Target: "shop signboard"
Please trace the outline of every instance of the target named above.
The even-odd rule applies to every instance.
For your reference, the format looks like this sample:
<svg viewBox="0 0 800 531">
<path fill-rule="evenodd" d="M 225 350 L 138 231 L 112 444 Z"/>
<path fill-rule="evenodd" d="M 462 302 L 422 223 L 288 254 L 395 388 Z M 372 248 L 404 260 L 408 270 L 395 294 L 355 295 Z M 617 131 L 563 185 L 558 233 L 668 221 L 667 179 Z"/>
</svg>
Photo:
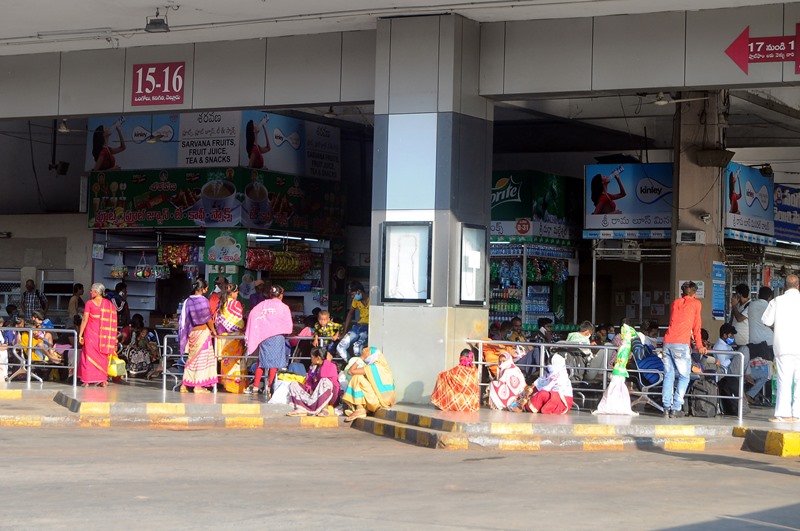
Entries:
<svg viewBox="0 0 800 531">
<path fill-rule="evenodd" d="M 735 163 L 729 163 L 724 173 L 725 205 L 725 237 L 736 239 L 750 239 L 749 235 L 742 236 L 741 233 L 751 233 L 757 235 L 765 236 L 774 243 L 774 184 L 772 175 L 765 175 L 757 168 L 753 168 Z"/>
<path fill-rule="evenodd" d="M 795 243 L 800 243 L 800 188 L 776 184 L 774 195 L 774 210 L 775 238 Z"/>
<path fill-rule="evenodd" d="M 185 113 L 180 116 L 180 126 L 177 159 L 177 167 L 189 167 L 230 166 L 236 163 L 239 153 L 239 146 L 241 113 L 237 111 L 230 112 L 207 112 Z"/>
<path fill-rule="evenodd" d="M 89 186 L 89 227 L 99 229 L 156 227 L 160 228 L 179 227 L 225 228 L 244 227 L 254 229 L 321 235 L 327 237 L 341 234 L 344 211 L 344 196 L 338 183 L 285 175 L 268 171 L 229 167 L 217 168 L 91 172 Z"/>
<path fill-rule="evenodd" d="M 584 195 L 584 238 L 593 238 L 600 232 L 613 238 L 624 234 L 626 239 L 642 238 L 646 232 L 651 239 L 661 232 L 652 229 L 665 229 L 664 233 L 669 235 L 672 224 L 672 199 L 673 165 L 669 163 L 653 163 L 651 164 L 604 164 L 586 165 L 585 170 Z"/>
<path fill-rule="evenodd" d="M 206 230 L 205 247 L 205 263 L 219 265 L 245 265 L 245 260 L 247 245 L 247 229 L 223 229 L 215 228 Z"/>
<path fill-rule="evenodd" d="M 578 238 L 578 217 L 572 207 L 574 202 L 567 201 L 571 193 L 570 185 L 575 184 L 576 180 L 561 176 L 535 171 L 500 171 L 493 174 L 493 184 L 491 198 L 491 238 L 495 241 L 526 241 L 542 243 L 562 243 Z"/>
<path fill-rule="evenodd" d="M 113 154 L 116 170 L 137 170 L 171 168 L 206 168 L 240 166 L 311 178 L 339 181 L 341 170 L 341 153 L 340 130 L 333 126 L 260 111 L 208 111 L 182 113 L 97 117 L 88 119 L 88 128 L 85 170 L 92 171 L 96 168 L 93 153 L 95 132 L 102 148 L 102 128 L 112 129 L 107 146 L 113 150 L 121 146 L 120 134 L 125 143 L 125 150 Z M 250 156 L 255 150 L 260 156 L 254 156 L 252 162 Z"/>
</svg>

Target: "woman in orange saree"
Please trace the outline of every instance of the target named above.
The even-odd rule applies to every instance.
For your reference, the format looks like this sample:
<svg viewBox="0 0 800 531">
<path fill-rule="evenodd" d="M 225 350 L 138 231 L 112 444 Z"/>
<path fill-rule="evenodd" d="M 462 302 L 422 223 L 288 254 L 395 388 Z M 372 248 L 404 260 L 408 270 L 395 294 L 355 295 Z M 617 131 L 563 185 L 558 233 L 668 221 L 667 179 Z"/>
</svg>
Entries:
<svg viewBox="0 0 800 531">
<path fill-rule="evenodd" d="M 446 411 L 468 411 L 473 412 L 478 411 L 480 404 L 479 375 L 478 368 L 473 365 L 473 353 L 471 349 L 465 349 L 461 352 L 459 365 L 448 370 L 441 372 L 438 377 L 431 398 L 431 402 L 440 409 Z"/>
<path fill-rule="evenodd" d="M 109 357 L 116 352 L 117 344 L 117 312 L 112 302 L 104 297 L 106 287 L 100 283 L 96 283 L 91 286 L 90 299 L 85 306 L 84 314 L 79 333 L 79 342 L 82 346 L 78 371 L 78 376 L 81 380 L 84 387 L 92 383 L 104 388 L 107 384 L 108 376 Z"/>
<path fill-rule="evenodd" d="M 243 335 L 245 323 L 243 317 L 243 308 L 238 299 L 239 290 L 237 284 L 229 284 L 223 292 L 215 321 L 217 332 L 217 354 L 220 358 L 220 381 L 227 392 L 241 394 L 247 386 L 246 371 L 245 348 L 243 339 L 226 339 L 225 335 Z"/>
</svg>

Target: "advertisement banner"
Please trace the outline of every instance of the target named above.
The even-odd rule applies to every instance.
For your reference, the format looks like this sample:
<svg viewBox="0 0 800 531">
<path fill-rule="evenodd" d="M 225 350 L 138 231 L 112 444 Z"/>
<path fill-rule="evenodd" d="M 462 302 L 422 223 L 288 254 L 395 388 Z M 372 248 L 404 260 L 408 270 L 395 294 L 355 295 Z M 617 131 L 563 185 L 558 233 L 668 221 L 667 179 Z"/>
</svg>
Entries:
<svg viewBox="0 0 800 531">
<path fill-rule="evenodd" d="M 584 212 L 584 238 L 591 238 L 586 233 L 593 230 L 606 231 L 637 231 L 645 229 L 671 229 L 672 221 L 672 199 L 673 165 L 669 163 L 655 163 L 653 164 L 606 164 L 586 165 L 585 172 L 584 195 L 585 199 Z"/>
<path fill-rule="evenodd" d="M 338 181 L 341 176 L 341 144 L 339 128 L 327 125 L 259 111 L 198 112 L 101 117 L 89 118 L 88 125 L 85 170 L 93 171 L 131 170 L 239 166 L 325 180 Z"/>
<path fill-rule="evenodd" d="M 557 243 L 577 239 L 579 235 L 579 210 L 575 210 L 574 205 L 568 198 L 575 188 L 579 188 L 579 181 L 566 177 L 535 171 L 501 171 L 493 173 L 493 184 L 491 196 L 491 238 L 496 241 L 532 241 L 544 243 Z"/>
<path fill-rule="evenodd" d="M 260 111 L 242 111 L 242 142 L 240 152 L 239 164 L 244 167 L 269 170 L 292 175 L 303 175 L 305 167 L 305 126 L 304 121 L 286 116 L 271 114 Z"/>
<path fill-rule="evenodd" d="M 177 156 L 177 167 L 214 167 L 235 165 L 238 159 L 241 118 L 241 112 L 236 111 L 228 112 L 202 112 L 181 114 L 180 123 L 179 141 Z"/>
<path fill-rule="evenodd" d="M 202 168 L 185 169 L 94 172 L 90 174 L 89 191 L 89 227 L 98 229 L 156 227 L 189 227 L 224 228 L 243 227 L 320 235 L 327 237 L 339 235 L 343 231 L 344 196 L 337 183 L 245 168 Z"/>
<path fill-rule="evenodd" d="M 800 188 L 783 185 L 775 184 L 774 201 L 774 234 L 775 238 L 795 243 L 800 243 Z"/>
<path fill-rule="evenodd" d="M 725 288 L 725 266 L 723 262 L 713 261 L 712 264 L 712 315 L 715 320 L 723 320 L 725 316 L 726 293 Z"/>
<path fill-rule="evenodd" d="M 247 229 L 207 229 L 205 241 L 205 264 L 230 265 L 245 265 L 245 261 L 247 245 Z"/>
<path fill-rule="evenodd" d="M 725 228 L 735 231 L 741 231 L 770 236 L 774 236 L 774 184 L 773 177 L 763 175 L 759 169 L 750 167 L 735 163 L 729 163 L 725 171 Z"/>
</svg>

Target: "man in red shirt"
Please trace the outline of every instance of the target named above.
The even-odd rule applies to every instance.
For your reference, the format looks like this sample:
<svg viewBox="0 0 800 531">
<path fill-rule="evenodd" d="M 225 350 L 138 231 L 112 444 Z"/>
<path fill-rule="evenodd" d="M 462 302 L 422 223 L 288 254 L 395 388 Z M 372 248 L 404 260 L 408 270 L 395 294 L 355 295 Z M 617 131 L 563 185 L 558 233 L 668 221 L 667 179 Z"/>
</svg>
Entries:
<svg viewBox="0 0 800 531">
<path fill-rule="evenodd" d="M 683 416 L 682 407 L 685 395 L 690 379 L 692 361 L 691 356 L 691 342 L 693 338 L 701 355 L 708 352 L 701 339 L 701 302 L 696 299 L 697 285 L 691 281 L 683 282 L 681 287 L 682 297 L 673 301 L 668 329 L 664 337 L 663 351 L 664 373 L 662 399 L 665 417 L 674 418 Z M 677 388 L 674 390 L 676 375 L 677 371 Z"/>
</svg>

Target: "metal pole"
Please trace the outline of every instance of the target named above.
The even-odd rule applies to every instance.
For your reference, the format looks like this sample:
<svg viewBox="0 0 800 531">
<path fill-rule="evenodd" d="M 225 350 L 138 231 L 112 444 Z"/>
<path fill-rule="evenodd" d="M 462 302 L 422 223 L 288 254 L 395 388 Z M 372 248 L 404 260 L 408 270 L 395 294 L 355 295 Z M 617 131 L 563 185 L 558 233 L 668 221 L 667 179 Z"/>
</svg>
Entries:
<svg viewBox="0 0 800 531">
<path fill-rule="evenodd" d="M 577 275 L 573 277 L 574 289 L 573 315 L 573 323 L 578 323 L 578 303 L 579 297 L 578 299 L 579 280 Z"/>
<path fill-rule="evenodd" d="M 639 266 L 639 295 L 640 293 L 639 302 L 639 317 L 638 322 L 641 324 L 643 321 L 643 263 L 640 257 Z"/>
<path fill-rule="evenodd" d="M 28 334 L 27 357 L 27 361 L 26 380 L 27 388 L 30 389 L 31 380 L 32 364 L 32 329 L 28 328 L 27 330 Z"/>
<path fill-rule="evenodd" d="M 596 239 L 593 244 L 592 257 L 592 299 L 591 322 L 596 323 L 596 293 L 597 279 L 596 281 L 597 273 L 597 258 L 595 244 L 596 246 Z M 575 321 L 577 324 L 577 317 Z"/>
<path fill-rule="evenodd" d="M 73 365 L 73 389 L 77 389 L 77 375 L 79 362 L 80 352 L 81 354 L 80 345 L 78 339 L 77 331 L 72 330 L 72 334 L 74 338 L 73 345 L 74 352 Z"/>
</svg>

